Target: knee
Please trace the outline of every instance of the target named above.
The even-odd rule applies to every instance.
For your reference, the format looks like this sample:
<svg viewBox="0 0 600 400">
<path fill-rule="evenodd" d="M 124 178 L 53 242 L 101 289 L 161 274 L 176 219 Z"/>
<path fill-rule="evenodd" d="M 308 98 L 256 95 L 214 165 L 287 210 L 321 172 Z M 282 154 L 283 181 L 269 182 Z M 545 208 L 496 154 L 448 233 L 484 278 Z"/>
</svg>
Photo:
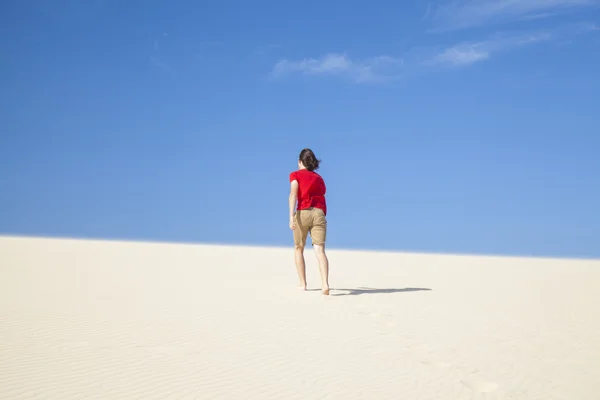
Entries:
<svg viewBox="0 0 600 400">
<path fill-rule="evenodd" d="M 325 249 L 324 245 L 315 245 L 313 246 L 316 253 L 320 255 L 321 254 L 325 254 Z"/>
<path fill-rule="evenodd" d="M 303 246 L 300 244 L 295 244 L 295 251 L 298 252 L 302 253 L 304 250 L 304 246 Z"/>
</svg>

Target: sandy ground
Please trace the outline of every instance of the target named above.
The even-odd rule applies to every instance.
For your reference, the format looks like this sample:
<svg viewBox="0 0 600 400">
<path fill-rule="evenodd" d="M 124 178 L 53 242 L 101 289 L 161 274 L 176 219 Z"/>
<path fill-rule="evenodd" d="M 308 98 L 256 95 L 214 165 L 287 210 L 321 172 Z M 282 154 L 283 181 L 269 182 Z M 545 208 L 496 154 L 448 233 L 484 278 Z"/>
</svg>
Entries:
<svg viewBox="0 0 600 400">
<path fill-rule="evenodd" d="M 310 248 L 306 252 L 310 292 L 298 291 L 291 249 L 0 237 L 0 399 L 391 399 L 540 399 L 597 400 L 600 392 L 600 261 L 539 259 L 338 251 L 330 251 L 332 295 L 320 295 L 316 260 Z"/>
</svg>

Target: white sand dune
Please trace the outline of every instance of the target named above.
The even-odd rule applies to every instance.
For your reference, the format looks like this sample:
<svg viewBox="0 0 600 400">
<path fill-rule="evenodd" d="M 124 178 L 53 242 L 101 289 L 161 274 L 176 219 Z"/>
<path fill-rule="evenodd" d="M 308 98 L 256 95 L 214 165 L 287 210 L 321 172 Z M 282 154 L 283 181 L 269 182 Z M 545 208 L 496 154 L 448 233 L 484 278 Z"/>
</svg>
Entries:
<svg viewBox="0 0 600 400">
<path fill-rule="evenodd" d="M 319 291 L 298 292 L 291 249 L 4 237 L 0 239 L 0 399 L 396 399 L 540 399 L 597 400 L 600 396 L 600 261 L 330 251 L 332 296 L 322 296 Z M 320 288 L 314 255 L 307 250 L 309 288 Z"/>
</svg>

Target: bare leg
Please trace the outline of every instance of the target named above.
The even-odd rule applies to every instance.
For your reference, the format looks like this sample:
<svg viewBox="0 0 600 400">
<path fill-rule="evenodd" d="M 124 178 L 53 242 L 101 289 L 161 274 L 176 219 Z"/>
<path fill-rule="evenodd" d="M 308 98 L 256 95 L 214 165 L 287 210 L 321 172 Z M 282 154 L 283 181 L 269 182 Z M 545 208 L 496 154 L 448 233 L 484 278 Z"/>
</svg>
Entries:
<svg viewBox="0 0 600 400">
<path fill-rule="evenodd" d="M 307 283 L 306 280 L 306 275 L 304 255 L 303 256 L 304 248 L 297 246 L 295 248 L 295 261 L 298 275 L 300 282 L 298 288 L 302 290 L 306 290 Z"/>
<path fill-rule="evenodd" d="M 321 276 L 322 286 L 322 293 L 325 295 L 329 295 L 329 284 L 328 280 L 329 270 L 328 259 L 326 254 L 324 245 L 313 245 L 317 256 Z"/>
</svg>

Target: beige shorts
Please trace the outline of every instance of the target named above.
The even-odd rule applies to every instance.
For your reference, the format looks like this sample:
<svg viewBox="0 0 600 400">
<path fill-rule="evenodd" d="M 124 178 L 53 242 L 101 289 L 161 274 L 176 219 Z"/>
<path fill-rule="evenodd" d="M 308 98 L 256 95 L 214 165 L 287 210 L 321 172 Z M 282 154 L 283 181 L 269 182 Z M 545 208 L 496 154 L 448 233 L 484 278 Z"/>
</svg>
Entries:
<svg viewBox="0 0 600 400">
<path fill-rule="evenodd" d="M 324 245 L 326 240 L 327 222 L 324 212 L 318 208 L 308 208 L 310 209 L 297 210 L 294 216 L 295 218 L 296 227 L 293 232 L 294 242 L 295 246 L 304 248 L 309 232 L 312 240 L 312 245 Z"/>
</svg>

